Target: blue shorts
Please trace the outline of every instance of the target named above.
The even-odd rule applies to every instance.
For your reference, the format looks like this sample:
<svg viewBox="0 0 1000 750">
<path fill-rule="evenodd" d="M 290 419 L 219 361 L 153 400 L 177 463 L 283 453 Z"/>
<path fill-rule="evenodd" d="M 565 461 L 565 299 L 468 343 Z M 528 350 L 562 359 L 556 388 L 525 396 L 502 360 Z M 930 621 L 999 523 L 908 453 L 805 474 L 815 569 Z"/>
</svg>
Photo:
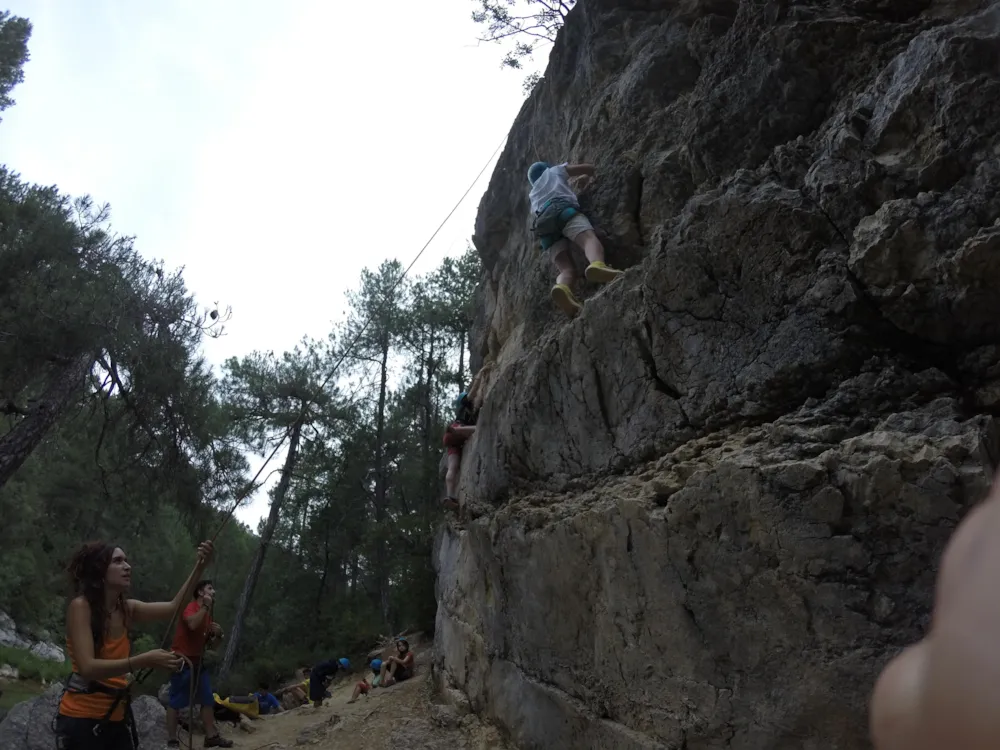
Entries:
<svg viewBox="0 0 1000 750">
<path fill-rule="evenodd" d="M 185 665 L 182 671 L 171 676 L 169 686 L 169 706 L 176 710 L 188 707 L 190 699 L 191 683 L 191 668 Z M 208 670 L 203 667 L 199 670 L 198 683 L 195 690 L 195 702 L 206 707 L 212 707 L 214 703 L 214 698 L 209 679 Z"/>
</svg>

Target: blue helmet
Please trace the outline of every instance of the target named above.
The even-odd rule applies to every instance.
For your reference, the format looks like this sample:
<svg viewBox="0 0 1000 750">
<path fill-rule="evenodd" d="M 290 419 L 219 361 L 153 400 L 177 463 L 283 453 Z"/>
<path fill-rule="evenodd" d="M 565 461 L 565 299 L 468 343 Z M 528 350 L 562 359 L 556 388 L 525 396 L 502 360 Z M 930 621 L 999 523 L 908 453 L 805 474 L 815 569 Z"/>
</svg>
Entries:
<svg viewBox="0 0 1000 750">
<path fill-rule="evenodd" d="M 378 659 L 373 659 L 370 665 L 373 671 L 379 671 L 382 665 L 382 660 Z"/>
<path fill-rule="evenodd" d="M 551 166 L 545 162 L 534 162 L 529 168 L 527 175 L 529 183 L 533 185 L 537 181 L 544 171 Z"/>
<path fill-rule="evenodd" d="M 342 668 L 346 670 L 350 669 L 350 663 L 348 659 L 346 658 L 340 658 L 338 661 Z"/>
<path fill-rule="evenodd" d="M 462 405 L 468 394 L 463 391 L 456 399 L 454 403 L 455 408 L 461 408 Z"/>
</svg>

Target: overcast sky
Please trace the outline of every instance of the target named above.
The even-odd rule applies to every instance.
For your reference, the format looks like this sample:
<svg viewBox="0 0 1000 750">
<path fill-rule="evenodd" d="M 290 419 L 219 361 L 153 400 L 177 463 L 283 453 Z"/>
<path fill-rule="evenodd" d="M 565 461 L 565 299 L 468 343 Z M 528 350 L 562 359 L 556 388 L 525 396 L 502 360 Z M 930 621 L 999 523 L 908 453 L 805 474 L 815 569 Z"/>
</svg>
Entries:
<svg viewBox="0 0 1000 750">
<path fill-rule="evenodd" d="M 362 268 L 395 256 L 407 265 L 490 158 L 524 102 L 521 72 L 500 69 L 501 47 L 477 43 L 471 0 L 387 0 L 363 3 L 293 0 L 280 6 L 255 0 L 132 2 L 127 0 L 0 0 L 0 6 L 33 21 L 25 81 L 12 92 L 17 105 L 5 112 L 0 127 L 0 160 L 28 180 L 111 203 L 113 230 L 135 236 L 142 254 L 185 269 L 186 282 L 204 305 L 233 306 L 226 337 L 206 343 L 206 354 L 214 364 L 255 349 L 283 351 L 305 336 L 324 337 L 344 310 L 344 291 L 354 286 Z M 434 268 L 444 256 L 461 254 L 472 231 L 476 208 L 492 171 L 492 165 L 413 270 L 417 274 Z M 254 528 L 268 505 L 263 491 L 237 515 Z"/>
</svg>

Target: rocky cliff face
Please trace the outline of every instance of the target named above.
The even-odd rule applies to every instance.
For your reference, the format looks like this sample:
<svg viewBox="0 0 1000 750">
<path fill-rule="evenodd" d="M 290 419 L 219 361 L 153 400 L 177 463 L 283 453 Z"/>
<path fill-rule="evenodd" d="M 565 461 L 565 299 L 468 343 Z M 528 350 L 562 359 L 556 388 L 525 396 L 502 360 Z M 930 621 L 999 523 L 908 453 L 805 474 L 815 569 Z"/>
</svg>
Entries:
<svg viewBox="0 0 1000 750">
<path fill-rule="evenodd" d="M 464 529 L 446 529 L 438 545 L 438 674 L 525 747 L 816 750 L 868 748 L 866 702 L 879 666 L 926 630 L 938 553 L 960 517 L 985 494 L 1000 453 L 995 414 L 1000 396 L 1000 2 L 925 0 L 583 0 L 567 19 L 545 77 L 519 115 L 480 209 L 475 240 L 488 272 L 476 345 L 491 374 L 477 436 L 464 453 L 462 491 L 477 518 Z M 586 299 L 584 314 L 569 323 L 552 309 L 546 295 L 554 275 L 530 240 L 525 171 L 535 159 L 592 161 L 599 177 L 581 198 L 625 277 Z"/>
</svg>

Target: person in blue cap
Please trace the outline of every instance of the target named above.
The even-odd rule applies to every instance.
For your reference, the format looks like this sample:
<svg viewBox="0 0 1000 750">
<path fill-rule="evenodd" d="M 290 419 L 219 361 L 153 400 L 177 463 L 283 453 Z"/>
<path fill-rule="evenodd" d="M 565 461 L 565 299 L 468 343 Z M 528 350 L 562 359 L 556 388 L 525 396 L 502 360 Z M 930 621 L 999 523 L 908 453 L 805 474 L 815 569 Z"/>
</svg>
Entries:
<svg viewBox="0 0 1000 750">
<path fill-rule="evenodd" d="M 373 675 L 357 683 L 353 692 L 351 699 L 346 702 L 350 704 L 356 702 L 360 695 L 364 694 L 367 698 L 370 691 L 374 688 L 380 686 L 381 682 L 380 672 L 383 661 L 376 658 L 371 661 L 370 665 Z"/>
<path fill-rule="evenodd" d="M 321 707 L 326 693 L 326 684 L 335 675 L 338 670 L 349 671 L 351 663 L 345 657 L 340 659 L 324 661 L 313 666 L 310 674 L 309 697 L 313 704 L 317 708 Z"/>
<path fill-rule="evenodd" d="M 573 245 L 580 247 L 590 262 L 585 273 L 586 280 L 593 283 L 608 283 L 621 275 L 622 271 L 609 267 L 604 260 L 604 249 L 587 216 L 581 212 L 578 197 L 568 182 L 570 178 L 579 176 L 594 177 L 594 167 L 589 164 L 572 164 L 566 163 L 551 165 L 546 162 L 535 162 L 529 168 L 527 176 L 530 185 L 529 198 L 534 219 L 532 230 L 542 248 L 551 258 L 559 272 L 550 295 L 555 304 L 568 315 L 575 316 L 583 308 L 570 289 L 577 276 L 570 251 Z"/>
</svg>

